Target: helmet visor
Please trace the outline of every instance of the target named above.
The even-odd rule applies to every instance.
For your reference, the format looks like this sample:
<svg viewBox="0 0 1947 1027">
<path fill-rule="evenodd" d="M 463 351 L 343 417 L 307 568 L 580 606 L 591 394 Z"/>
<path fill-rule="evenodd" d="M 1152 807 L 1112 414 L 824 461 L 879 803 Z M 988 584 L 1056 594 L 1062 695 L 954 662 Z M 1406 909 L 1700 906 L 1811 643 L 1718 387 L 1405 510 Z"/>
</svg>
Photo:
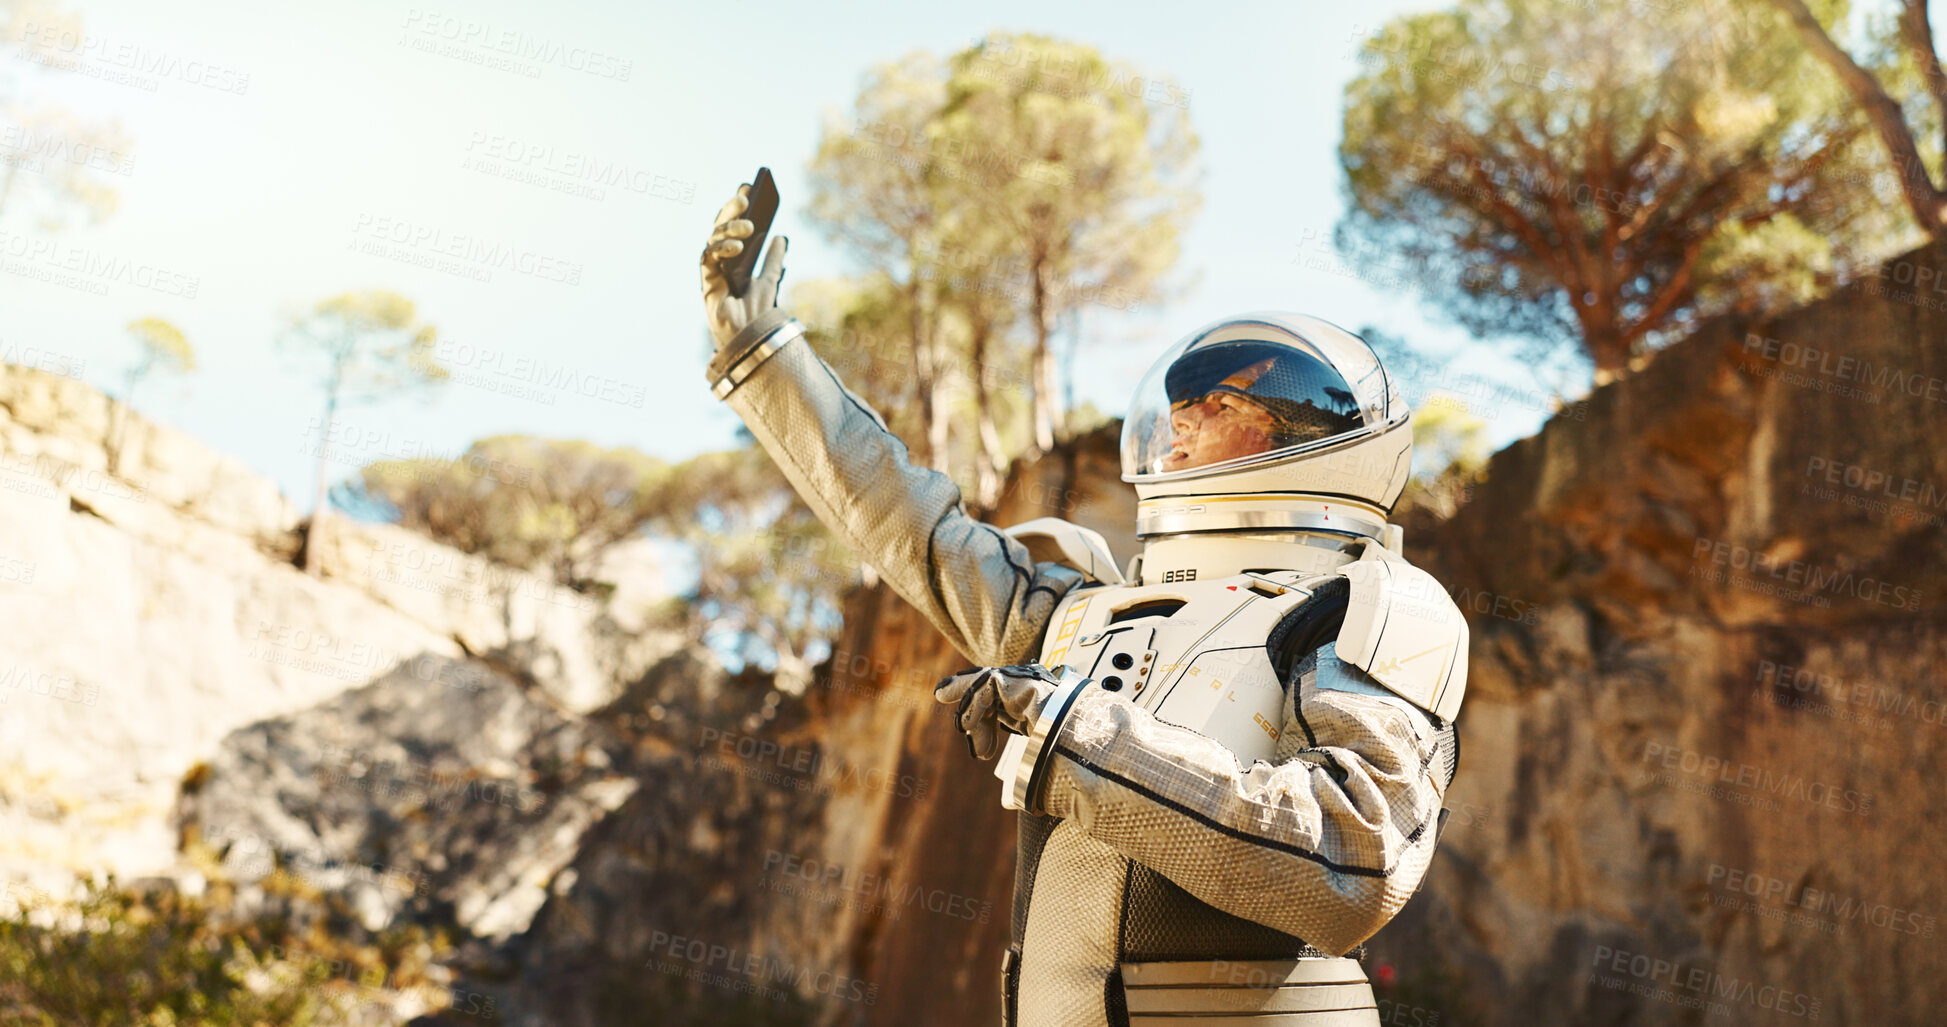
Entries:
<svg viewBox="0 0 1947 1027">
<path fill-rule="evenodd" d="M 1309 450 L 1329 448 L 1381 431 L 1407 411 L 1371 350 L 1359 337 L 1318 319 L 1288 314 L 1255 314 L 1216 322 L 1186 336 L 1153 365 L 1140 384 L 1123 428 L 1122 476 L 1129 481 L 1187 477 L 1266 462 Z"/>
</svg>

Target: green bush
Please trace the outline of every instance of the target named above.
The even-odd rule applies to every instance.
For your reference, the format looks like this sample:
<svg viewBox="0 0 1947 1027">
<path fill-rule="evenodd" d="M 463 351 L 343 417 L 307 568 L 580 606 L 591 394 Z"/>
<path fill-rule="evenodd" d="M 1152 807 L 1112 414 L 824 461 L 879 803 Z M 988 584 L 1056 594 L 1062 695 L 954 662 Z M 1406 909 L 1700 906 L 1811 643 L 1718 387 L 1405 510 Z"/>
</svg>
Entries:
<svg viewBox="0 0 1947 1027">
<path fill-rule="evenodd" d="M 389 932 L 367 945 L 330 937 L 319 924 L 305 930 L 268 916 L 244 924 L 229 920 L 215 902 L 166 891 L 141 892 L 109 883 L 90 885 L 76 902 L 31 899 L 10 917 L 0 919 L 0 1027 L 171 1027 L 296 1027 L 337 1022 L 354 1007 L 413 989 L 430 989 L 429 1006 L 444 1006 L 446 991 L 426 978 L 433 949 L 419 928 Z"/>
</svg>

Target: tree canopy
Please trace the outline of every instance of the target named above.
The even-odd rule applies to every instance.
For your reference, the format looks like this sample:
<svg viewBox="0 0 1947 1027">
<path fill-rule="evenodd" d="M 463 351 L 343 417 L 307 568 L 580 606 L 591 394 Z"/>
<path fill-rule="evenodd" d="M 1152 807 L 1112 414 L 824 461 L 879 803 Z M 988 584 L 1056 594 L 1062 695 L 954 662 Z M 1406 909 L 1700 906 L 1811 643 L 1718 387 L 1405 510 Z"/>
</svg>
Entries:
<svg viewBox="0 0 1947 1027">
<path fill-rule="evenodd" d="M 1845 48 L 1847 3 L 1820 4 L 1818 12 L 1801 0 L 1773 0 L 1813 55 L 1825 64 L 1864 114 L 1886 150 L 1892 178 L 1918 229 L 1935 238 L 1947 233 L 1947 123 L 1947 78 L 1928 18 L 1926 0 L 1902 0 L 1892 19 L 1868 18 L 1868 55 L 1858 59 Z"/>
<path fill-rule="evenodd" d="M 457 459 L 421 458 L 376 461 L 361 468 L 358 479 L 333 496 L 338 505 L 350 509 L 376 505 L 390 520 L 466 552 L 482 555 L 502 564 L 542 572 L 571 587 L 585 586 L 595 565 L 609 548 L 639 534 L 644 525 L 669 512 L 671 470 L 664 462 L 627 447 L 608 448 L 583 440 L 556 440 L 509 434 L 476 440 Z"/>
<path fill-rule="evenodd" d="M 105 448 L 110 473 L 118 471 L 135 391 L 140 382 L 155 371 L 186 373 L 195 370 L 196 362 L 194 348 L 180 329 L 169 320 L 151 316 L 132 321 L 126 329 L 139 348 L 138 356 L 126 373 L 120 401 L 112 412 Z"/>
<path fill-rule="evenodd" d="M 104 221 L 118 209 L 121 193 L 113 180 L 133 172 L 132 141 L 117 119 L 95 119 L 15 90 L 13 75 L 0 76 L 0 219 L 13 219 L 21 213 L 31 215 L 38 230 L 51 231 Z M 40 63 L 58 67 L 64 62 L 55 40 L 82 36 L 82 19 L 50 2 L 15 0 L 0 3 L 0 37 L 25 59 L 12 62 L 17 69 Z"/>
<path fill-rule="evenodd" d="M 971 419 L 978 506 L 992 500 L 1015 438 L 1027 454 L 1049 448 L 1062 421 L 1054 338 L 1092 304 L 1123 310 L 1162 297 L 1183 231 L 1198 207 L 1196 144 L 1182 91 L 1079 44 L 1031 34 L 996 34 L 945 59 L 919 52 L 873 69 L 866 77 L 849 121 L 829 121 L 811 166 L 810 216 L 867 269 L 850 292 L 856 303 L 833 309 L 848 326 L 868 322 L 902 342 L 904 353 L 885 355 L 877 369 L 895 406 L 910 406 L 918 422 L 908 441 L 919 460 L 948 471 L 952 421 Z M 1028 401 L 1021 431 L 997 381 L 1019 384 Z"/>
<path fill-rule="evenodd" d="M 437 328 L 420 321 L 414 302 L 386 289 L 343 292 L 320 301 L 309 309 L 289 315 L 280 343 L 296 358 L 312 364 L 318 371 L 324 406 L 315 460 L 314 506 L 309 536 L 314 542 L 330 506 L 326 499 L 326 471 L 341 405 L 375 401 L 442 383 L 451 376 L 436 355 Z M 303 553 L 306 571 L 317 572 L 317 546 L 308 542 Z"/>
<path fill-rule="evenodd" d="M 1599 382 L 1625 370 L 1631 358 L 1680 337 L 1708 317 L 1731 311 L 1767 312 L 1802 303 L 1880 257 L 1900 225 L 1870 191 L 1847 187 L 1878 162 L 1859 113 L 1795 40 L 1785 19 L 1771 6 L 1715 3 L 1644 6 L 1613 0 L 1567 5 L 1547 0 L 1461 0 L 1451 9 L 1395 19 L 1363 44 L 1363 72 L 1347 86 L 1342 149 L 1349 211 L 1338 232 L 1340 247 L 1366 260 L 1404 263 L 1428 300 L 1475 334 L 1527 336 L 1532 357 L 1572 343 L 1594 363 Z"/>
<path fill-rule="evenodd" d="M 697 577 L 676 615 L 691 635 L 762 659 L 767 651 L 786 680 L 808 682 L 812 648 L 836 633 L 841 595 L 859 579 L 856 558 L 833 540 L 768 458 L 755 447 L 704 454 L 674 466 L 628 447 L 605 447 L 586 441 L 505 435 L 477 440 L 457 459 L 386 460 L 368 464 L 333 497 L 345 509 L 366 509 L 454 548 L 512 566 L 548 574 L 562 586 L 595 591 L 601 558 L 618 544 L 649 535 L 683 544 L 694 557 Z"/>
</svg>

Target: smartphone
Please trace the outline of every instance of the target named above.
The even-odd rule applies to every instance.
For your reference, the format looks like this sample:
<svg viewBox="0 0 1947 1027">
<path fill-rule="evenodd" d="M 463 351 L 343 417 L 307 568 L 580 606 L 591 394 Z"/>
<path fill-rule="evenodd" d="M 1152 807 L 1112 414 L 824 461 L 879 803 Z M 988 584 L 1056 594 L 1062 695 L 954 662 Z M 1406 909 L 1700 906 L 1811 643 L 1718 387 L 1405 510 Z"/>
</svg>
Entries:
<svg viewBox="0 0 1947 1027">
<path fill-rule="evenodd" d="M 778 195 L 771 172 L 767 166 L 759 168 L 748 195 L 748 207 L 741 217 L 753 222 L 754 232 L 744 240 L 744 248 L 737 256 L 724 261 L 720 265 L 729 286 L 730 295 L 741 298 L 747 291 L 761 254 L 778 207 Z"/>
</svg>

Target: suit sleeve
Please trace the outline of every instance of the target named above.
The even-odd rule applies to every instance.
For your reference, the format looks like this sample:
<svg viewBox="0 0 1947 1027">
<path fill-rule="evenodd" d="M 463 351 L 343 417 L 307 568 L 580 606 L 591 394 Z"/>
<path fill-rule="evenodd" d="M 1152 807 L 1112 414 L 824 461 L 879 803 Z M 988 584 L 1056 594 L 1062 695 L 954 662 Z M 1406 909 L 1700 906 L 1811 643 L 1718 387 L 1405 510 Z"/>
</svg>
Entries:
<svg viewBox="0 0 1947 1027">
<path fill-rule="evenodd" d="M 828 529 L 880 573 L 893 590 L 920 611 L 975 666 L 1000 666 L 1032 661 L 1057 602 L 1083 579 L 1079 572 L 1052 562 L 1033 563 L 1026 546 L 968 515 L 958 486 L 943 474 L 911 464 L 906 447 L 867 404 L 844 384 L 802 337 L 802 327 L 778 311 L 725 348 L 709 369 L 710 380 Z"/>
<path fill-rule="evenodd" d="M 1417 889 L 1431 861 L 1441 803 L 1454 771 L 1454 731 L 1339 660 L 1329 643 L 1300 662 L 1287 696 L 1276 762 L 1258 762 L 1244 769 L 1229 748 L 1195 731 L 1167 724 L 1116 694 L 1091 688 L 1078 696 L 1057 730 L 1043 807 L 1052 815 L 1072 819 L 1091 836 L 1160 873 L 1210 905 L 1295 936 L 1333 954 L 1348 952 L 1390 920 Z"/>
</svg>

